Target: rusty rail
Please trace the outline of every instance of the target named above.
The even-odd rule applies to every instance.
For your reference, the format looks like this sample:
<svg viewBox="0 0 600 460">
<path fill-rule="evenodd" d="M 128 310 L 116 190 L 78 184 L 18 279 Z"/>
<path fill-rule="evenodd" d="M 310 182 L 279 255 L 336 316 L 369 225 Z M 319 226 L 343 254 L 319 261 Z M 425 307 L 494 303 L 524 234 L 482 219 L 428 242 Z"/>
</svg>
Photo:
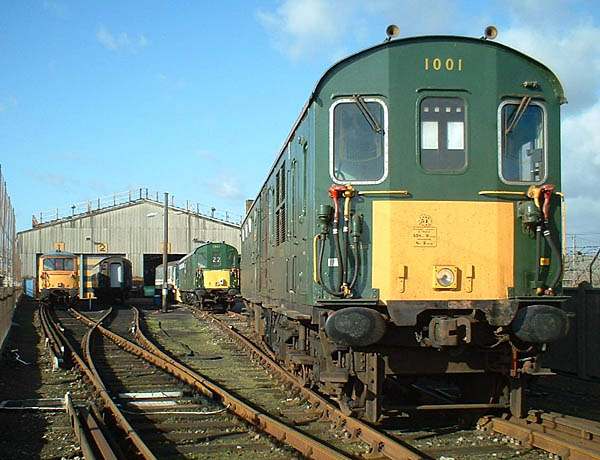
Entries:
<svg viewBox="0 0 600 460">
<path fill-rule="evenodd" d="M 125 350 L 141 358 L 170 373 L 182 381 L 190 385 L 201 392 L 206 396 L 210 398 L 214 398 L 213 392 L 204 383 L 202 378 L 196 378 L 190 374 L 184 366 L 174 366 L 172 360 L 166 356 L 157 355 L 148 351 L 132 342 L 109 330 L 98 324 L 98 330 L 112 341 Z M 95 322 L 81 313 L 74 310 L 71 312 L 76 319 L 80 320 L 90 327 L 94 326 Z"/>
<path fill-rule="evenodd" d="M 85 344 L 87 360 L 91 372 L 94 376 L 94 380 L 99 384 L 95 385 L 103 400 L 115 418 L 117 423 L 125 433 L 127 437 L 135 447 L 140 455 L 147 460 L 156 460 L 155 456 L 130 424 L 114 402 L 103 383 L 99 373 L 95 366 L 91 356 L 91 338 L 93 333 L 97 330 L 101 332 L 103 328 L 100 324 L 113 310 L 109 309 L 108 314 L 92 325 L 86 336 Z M 70 309 L 69 312 L 76 312 Z"/>
<path fill-rule="evenodd" d="M 532 411 L 527 418 L 521 419 L 510 417 L 503 418 L 490 416 L 484 417 L 478 421 L 478 428 L 483 431 L 494 432 L 504 434 L 527 446 L 539 448 L 550 453 L 557 455 L 566 460 L 600 460 L 600 423 L 554 413 L 543 413 L 536 411 Z"/>
<path fill-rule="evenodd" d="M 56 329 L 58 335 L 69 350 L 71 356 L 82 371 L 94 386 L 119 427 L 125 432 L 126 436 L 144 459 L 155 460 L 156 458 L 149 450 L 131 426 L 113 401 L 93 366 L 89 366 L 85 361 L 77 352 L 74 347 L 59 328 Z M 95 329 L 91 328 L 85 336 L 85 352 L 90 358 L 90 334 Z M 104 320 L 111 312 L 110 308 L 104 316 L 98 322 L 98 323 Z M 69 311 L 75 312 L 73 309 Z"/>
<path fill-rule="evenodd" d="M 60 328 L 53 322 L 48 310 L 48 306 L 41 302 L 39 309 L 40 320 L 43 332 L 46 339 L 46 343 L 52 356 L 54 370 L 62 365 L 64 361 L 65 347 L 64 342 L 59 335 L 57 331 Z"/>
<path fill-rule="evenodd" d="M 98 324 L 97 329 L 103 334 L 126 351 L 145 359 L 184 381 L 204 393 L 219 397 L 228 410 L 240 417 L 267 434 L 295 449 L 307 458 L 329 460 L 336 460 L 349 458 L 339 452 L 305 435 L 294 428 L 286 425 L 257 410 L 181 364 L 161 352 L 156 354 L 157 348 L 144 336 L 139 327 L 139 322 L 136 322 L 136 334 L 144 345 L 149 347 L 151 352 L 133 343 Z M 78 312 L 74 312 L 77 318 L 89 325 L 95 323 L 88 318 Z M 139 320 L 139 312 L 133 308 L 135 316 Z"/>
<path fill-rule="evenodd" d="M 395 440 L 357 419 L 343 414 L 338 408 L 322 397 L 302 384 L 297 377 L 289 373 L 264 352 L 246 338 L 234 328 L 212 315 L 205 312 L 200 313 L 192 309 L 194 315 L 210 319 L 235 340 L 241 343 L 251 351 L 254 356 L 278 373 L 280 377 L 294 385 L 301 393 L 304 398 L 311 403 L 312 407 L 323 411 L 323 417 L 329 419 L 339 428 L 345 431 L 348 442 L 361 441 L 371 446 L 369 456 L 377 456 L 391 459 L 414 460 L 421 460 L 429 457 L 408 444 Z"/>
<path fill-rule="evenodd" d="M 100 428 L 97 421 L 87 409 L 81 410 L 77 410 L 74 405 L 71 396 L 68 391 L 65 396 L 65 404 L 72 428 L 79 442 L 83 454 L 86 460 L 95 460 L 97 451 L 103 460 L 117 460 L 118 458 Z"/>
</svg>

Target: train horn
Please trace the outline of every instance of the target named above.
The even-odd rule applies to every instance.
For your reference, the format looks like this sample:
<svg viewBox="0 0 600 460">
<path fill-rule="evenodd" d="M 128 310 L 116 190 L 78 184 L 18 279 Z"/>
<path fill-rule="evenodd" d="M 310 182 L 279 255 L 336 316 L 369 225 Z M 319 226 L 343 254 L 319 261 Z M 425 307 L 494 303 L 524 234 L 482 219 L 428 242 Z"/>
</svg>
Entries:
<svg viewBox="0 0 600 460">
<path fill-rule="evenodd" d="M 399 33 L 399 28 L 397 25 L 391 24 L 386 29 L 386 33 L 387 37 L 385 41 L 385 42 L 389 42 L 391 39 L 396 37 Z"/>
<path fill-rule="evenodd" d="M 484 31 L 484 35 L 482 38 L 486 40 L 492 40 L 496 38 L 498 34 L 498 30 L 495 26 L 489 25 L 491 26 L 486 27 Z"/>
</svg>

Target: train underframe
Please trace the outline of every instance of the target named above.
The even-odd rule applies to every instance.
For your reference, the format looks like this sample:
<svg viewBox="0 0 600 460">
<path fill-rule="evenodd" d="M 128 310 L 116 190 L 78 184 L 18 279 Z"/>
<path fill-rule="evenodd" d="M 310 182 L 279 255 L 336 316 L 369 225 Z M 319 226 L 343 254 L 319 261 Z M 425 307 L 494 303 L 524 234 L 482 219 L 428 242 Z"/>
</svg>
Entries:
<svg viewBox="0 0 600 460">
<path fill-rule="evenodd" d="M 129 296 L 129 289 L 125 288 L 110 287 L 106 288 L 94 288 L 94 294 L 98 299 L 100 303 L 107 304 L 111 303 L 116 302 L 123 304 L 128 300 Z"/>
<path fill-rule="evenodd" d="M 239 291 L 231 289 L 198 289 L 194 290 L 189 290 L 181 291 L 181 297 L 184 303 L 195 306 L 203 310 L 226 310 L 230 308 L 236 300 L 236 296 L 239 295 Z"/>
<path fill-rule="evenodd" d="M 509 327 L 490 325 L 485 313 L 478 309 L 444 310 L 421 310 L 415 317 L 416 325 L 397 326 L 388 319 L 385 335 L 376 344 L 355 347 L 334 342 L 326 331 L 326 321 L 336 310 L 329 308 L 313 307 L 311 315 L 277 307 L 271 308 L 253 302 L 246 302 L 254 330 L 283 366 L 296 375 L 307 386 L 314 388 L 336 400 L 344 413 L 361 417 L 373 423 L 379 422 L 384 414 L 406 416 L 417 411 L 436 410 L 484 411 L 509 409 L 514 416 L 524 416 L 524 392 L 528 379 L 535 375 L 546 375 L 551 372 L 540 367 L 543 344 L 524 343 L 512 334 Z"/>
<path fill-rule="evenodd" d="M 67 308 L 75 306 L 78 300 L 78 289 L 41 289 L 41 301 L 47 303 L 54 307 L 67 307 Z"/>
</svg>

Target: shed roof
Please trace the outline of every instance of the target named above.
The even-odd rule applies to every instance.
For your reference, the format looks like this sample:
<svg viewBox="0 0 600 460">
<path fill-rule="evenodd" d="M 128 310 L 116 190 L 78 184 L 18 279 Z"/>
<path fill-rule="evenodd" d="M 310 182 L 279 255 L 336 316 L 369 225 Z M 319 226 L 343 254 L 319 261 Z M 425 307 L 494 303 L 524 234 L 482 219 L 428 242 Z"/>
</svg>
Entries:
<svg viewBox="0 0 600 460">
<path fill-rule="evenodd" d="M 22 234 L 32 232 L 42 228 L 50 227 L 67 222 L 71 222 L 87 218 L 91 216 L 99 215 L 109 213 L 115 211 L 140 205 L 145 203 L 154 206 L 159 210 L 163 209 L 164 205 L 151 199 L 145 198 L 139 198 L 127 202 L 109 206 L 99 209 L 81 213 L 66 217 L 56 219 L 51 221 L 38 224 L 32 228 L 17 233 Z M 239 229 L 240 225 L 200 213 L 184 208 L 168 205 L 169 212 L 184 214 L 188 214 L 192 216 L 216 223 L 235 229 Z"/>
</svg>

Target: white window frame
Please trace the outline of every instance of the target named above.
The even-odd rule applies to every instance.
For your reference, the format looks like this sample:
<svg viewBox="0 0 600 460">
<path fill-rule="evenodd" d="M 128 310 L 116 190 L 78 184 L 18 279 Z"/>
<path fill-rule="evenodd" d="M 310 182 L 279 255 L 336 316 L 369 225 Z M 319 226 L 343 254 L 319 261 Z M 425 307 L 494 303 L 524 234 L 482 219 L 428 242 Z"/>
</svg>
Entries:
<svg viewBox="0 0 600 460">
<path fill-rule="evenodd" d="M 521 102 L 521 99 L 517 98 L 513 98 L 502 101 L 498 108 L 497 128 L 498 138 L 498 174 L 501 181 L 508 185 L 541 185 L 547 180 L 548 174 L 548 123 L 547 110 L 545 106 L 542 102 L 532 100 L 529 104 L 529 106 L 536 106 L 542 108 L 544 136 L 543 137 L 543 147 L 544 175 L 537 181 L 510 181 L 504 178 L 502 172 L 502 151 L 504 136 L 502 122 L 502 111 L 505 106 L 510 104 L 518 106 Z"/>
<path fill-rule="evenodd" d="M 383 176 L 379 179 L 375 181 L 370 180 L 366 181 L 357 180 L 341 181 L 336 178 L 334 172 L 334 112 L 337 105 L 344 103 L 350 103 L 355 104 L 354 98 L 341 98 L 335 101 L 331 106 L 329 110 L 329 166 L 330 178 L 337 184 L 353 184 L 374 185 L 382 183 L 387 179 L 388 175 L 388 109 L 384 99 L 373 97 L 362 97 L 363 102 L 375 102 L 380 104 L 383 108 L 383 125 L 384 163 L 384 169 Z"/>
</svg>

